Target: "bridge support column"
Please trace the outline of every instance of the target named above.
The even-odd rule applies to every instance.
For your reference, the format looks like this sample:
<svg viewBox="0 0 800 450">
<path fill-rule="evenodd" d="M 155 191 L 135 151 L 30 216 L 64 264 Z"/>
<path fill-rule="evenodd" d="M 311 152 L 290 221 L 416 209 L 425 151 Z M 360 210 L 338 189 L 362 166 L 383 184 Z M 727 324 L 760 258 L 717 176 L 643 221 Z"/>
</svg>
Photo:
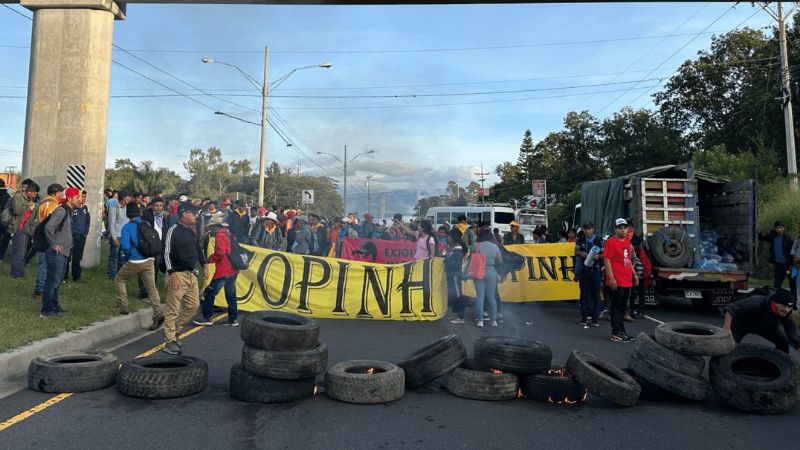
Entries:
<svg viewBox="0 0 800 450">
<path fill-rule="evenodd" d="M 84 252 L 83 265 L 90 268 L 100 262 L 100 228 L 102 221 L 103 189 L 107 138 L 108 106 L 114 20 L 124 18 L 124 12 L 111 0 L 22 0 L 21 5 L 33 11 L 33 20 L 22 172 L 22 178 L 31 178 L 38 183 L 43 192 L 50 183 L 67 184 L 66 174 L 69 165 L 85 165 L 85 189 L 87 193 L 87 206 L 91 214 L 91 225 Z"/>
</svg>

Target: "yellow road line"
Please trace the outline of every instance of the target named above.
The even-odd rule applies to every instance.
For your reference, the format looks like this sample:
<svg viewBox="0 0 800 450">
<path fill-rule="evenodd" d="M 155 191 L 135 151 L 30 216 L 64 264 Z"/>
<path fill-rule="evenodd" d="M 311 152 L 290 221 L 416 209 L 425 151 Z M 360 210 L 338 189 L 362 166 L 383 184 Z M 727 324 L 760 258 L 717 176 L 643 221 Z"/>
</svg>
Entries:
<svg viewBox="0 0 800 450">
<path fill-rule="evenodd" d="M 74 395 L 73 393 L 61 393 L 11 418 L 1 423 L 0 424 L 0 432 L 20 422 L 25 420 L 38 413 Z M 160 344 L 135 357 L 140 358 L 152 355 L 163 348 L 165 344 Z M 182 337 L 186 337 L 199 331 L 206 327 L 200 326 L 197 326 L 182 334 Z M 228 313 L 224 313 L 211 320 L 216 323 L 228 317 Z"/>
</svg>

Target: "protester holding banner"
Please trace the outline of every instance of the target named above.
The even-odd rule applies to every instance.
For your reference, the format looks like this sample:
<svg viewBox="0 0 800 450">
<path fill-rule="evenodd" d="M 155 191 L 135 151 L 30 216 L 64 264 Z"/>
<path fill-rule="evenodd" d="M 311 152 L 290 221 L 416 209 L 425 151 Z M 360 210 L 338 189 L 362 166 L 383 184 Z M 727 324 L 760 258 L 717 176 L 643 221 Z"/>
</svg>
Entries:
<svg viewBox="0 0 800 450">
<path fill-rule="evenodd" d="M 599 327 L 598 320 L 601 311 L 600 294 L 602 280 L 603 264 L 600 260 L 602 256 L 603 242 L 594 232 L 594 226 L 591 221 L 587 221 L 582 224 L 583 235 L 576 241 L 575 250 L 576 259 L 575 270 L 579 280 L 580 292 L 580 319 L 579 324 L 585 327 L 589 325 Z"/>
<path fill-rule="evenodd" d="M 627 335 L 623 319 L 631 288 L 639 284 L 639 280 L 633 269 L 633 250 L 627 238 L 627 220 L 619 217 L 615 222 L 615 235 L 606 241 L 604 251 L 604 265 L 607 283 L 611 293 L 610 310 L 612 331 L 611 342 L 629 342 L 634 339 Z"/>
<path fill-rule="evenodd" d="M 432 225 L 429 221 L 425 220 L 420 223 L 419 231 L 414 231 L 404 224 L 400 223 L 398 224 L 406 234 L 415 236 L 417 243 L 415 255 L 415 259 L 419 260 L 435 256 L 439 256 L 438 247 L 438 239 L 434 233 Z"/>
<path fill-rule="evenodd" d="M 479 252 L 485 254 L 486 264 L 484 279 L 477 279 L 473 280 L 476 292 L 476 304 L 475 308 L 476 324 L 479 328 L 484 326 L 484 320 L 482 316 L 484 305 L 484 300 L 488 303 L 490 326 L 497 327 L 497 311 L 496 296 L 498 280 L 498 275 L 494 265 L 500 265 L 503 261 L 499 247 L 493 243 L 493 235 L 490 229 L 484 229 L 478 233 L 476 245 L 473 247 L 473 252 Z"/>
<path fill-rule="evenodd" d="M 231 237 L 227 229 L 228 225 L 225 221 L 225 213 L 218 212 L 211 217 L 207 225 L 211 235 L 214 239 L 214 252 L 209 258 L 208 262 L 215 265 L 215 270 L 211 283 L 204 289 L 202 304 L 202 320 L 193 320 L 197 326 L 208 326 L 213 325 L 212 318 L 215 297 L 223 287 L 228 309 L 228 317 L 224 325 L 235 327 L 239 325 L 237 318 L 237 304 L 236 281 L 238 273 L 233 267 L 228 257 L 231 252 Z"/>
</svg>

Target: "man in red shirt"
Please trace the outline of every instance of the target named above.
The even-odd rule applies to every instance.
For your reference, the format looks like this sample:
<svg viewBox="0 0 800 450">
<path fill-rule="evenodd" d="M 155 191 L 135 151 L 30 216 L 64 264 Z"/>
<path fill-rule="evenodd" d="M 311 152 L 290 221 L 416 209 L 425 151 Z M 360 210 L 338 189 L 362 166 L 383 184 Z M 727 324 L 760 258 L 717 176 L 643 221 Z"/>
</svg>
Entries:
<svg viewBox="0 0 800 450">
<path fill-rule="evenodd" d="M 233 268 L 228 257 L 231 251 L 231 235 L 227 228 L 228 224 L 225 221 L 225 213 L 217 212 L 212 216 L 207 225 L 211 234 L 215 237 L 214 252 L 209 258 L 208 263 L 215 264 L 215 270 L 211 282 L 205 289 L 203 293 L 202 308 L 203 319 L 193 321 L 196 325 L 203 326 L 213 325 L 212 319 L 215 296 L 224 288 L 225 296 L 228 306 L 228 320 L 222 325 L 238 326 L 237 315 L 238 315 L 237 306 L 236 281 L 238 271 Z"/>
<path fill-rule="evenodd" d="M 607 282 L 611 292 L 610 308 L 612 332 L 611 341 L 616 342 L 629 342 L 634 339 L 626 334 L 623 317 L 625 312 L 627 300 L 630 295 L 631 288 L 639 283 L 638 277 L 633 269 L 632 258 L 633 250 L 627 237 L 627 220 L 619 217 L 615 222 L 615 235 L 607 240 L 604 247 L 604 266 Z"/>
</svg>

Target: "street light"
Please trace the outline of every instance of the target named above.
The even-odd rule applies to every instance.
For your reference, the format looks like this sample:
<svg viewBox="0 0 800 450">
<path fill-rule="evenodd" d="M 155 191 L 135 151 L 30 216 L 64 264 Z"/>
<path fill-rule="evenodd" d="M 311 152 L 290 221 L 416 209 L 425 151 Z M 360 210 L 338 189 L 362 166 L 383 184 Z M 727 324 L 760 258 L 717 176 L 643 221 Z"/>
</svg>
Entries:
<svg viewBox="0 0 800 450">
<path fill-rule="evenodd" d="M 237 65 L 215 60 L 207 56 L 202 57 L 201 61 L 207 64 L 216 63 L 235 68 L 246 79 L 260 92 L 262 97 L 261 124 L 261 140 L 259 160 L 259 174 L 258 203 L 259 207 L 264 205 L 265 172 L 266 158 L 266 141 L 267 119 L 267 97 L 269 92 L 268 75 L 268 47 L 265 47 L 264 72 L 263 82 L 260 87 L 256 80 Z M 316 67 L 328 69 L 333 66 L 331 63 L 321 63 L 319 64 L 300 67 L 293 69 L 287 74 L 281 77 L 272 84 L 273 89 L 298 70 Z M 216 114 L 232 117 L 217 110 Z"/>
<path fill-rule="evenodd" d="M 344 212 L 346 216 L 348 211 L 347 206 L 347 175 L 348 171 L 347 169 L 349 164 L 359 157 L 365 155 L 370 155 L 375 153 L 375 150 L 371 150 L 360 153 L 356 155 L 352 158 L 348 160 L 347 157 L 347 147 L 345 144 L 344 149 L 344 159 L 342 160 L 337 156 L 331 153 L 323 152 L 317 152 L 317 154 L 322 155 L 327 155 L 332 157 L 343 166 L 344 170 L 343 183 L 344 181 L 343 200 Z"/>
</svg>

